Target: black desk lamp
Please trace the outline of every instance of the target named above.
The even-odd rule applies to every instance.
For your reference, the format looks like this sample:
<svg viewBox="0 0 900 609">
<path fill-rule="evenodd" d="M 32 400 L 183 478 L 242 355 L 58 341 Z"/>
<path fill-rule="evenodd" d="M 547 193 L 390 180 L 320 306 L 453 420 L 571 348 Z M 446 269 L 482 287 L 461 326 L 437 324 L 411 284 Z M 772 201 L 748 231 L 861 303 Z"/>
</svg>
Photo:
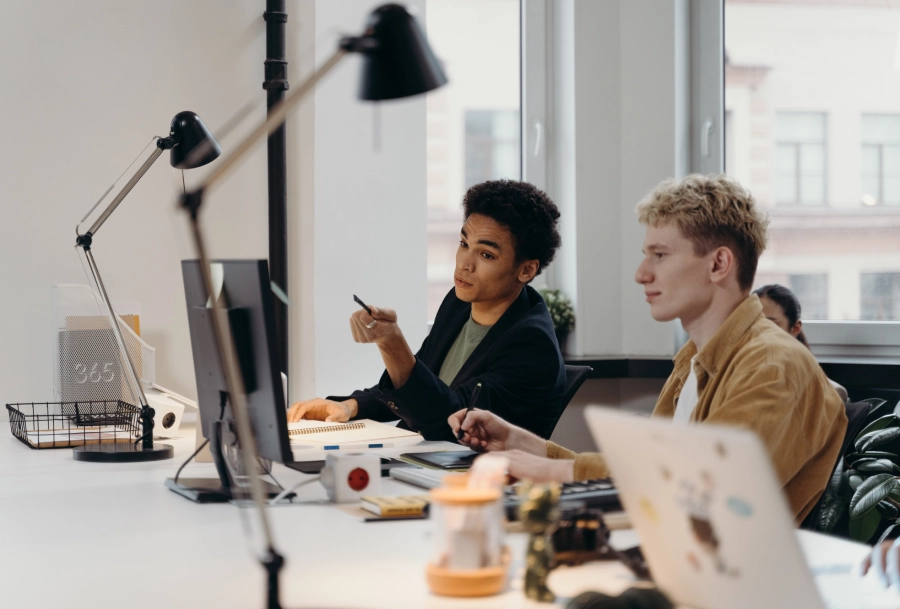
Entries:
<svg viewBox="0 0 900 609">
<path fill-rule="evenodd" d="M 141 437 L 136 442 L 86 445 L 74 448 L 74 460 L 98 462 L 129 462 L 163 460 L 173 457 L 174 451 L 170 445 L 153 445 L 154 410 L 150 406 L 139 380 L 132 358 L 125 345 L 118 322 L 91 251 L 94 235 L 164 151 L 170 150 L 170 164 L 177 169 L 191 169 L 208 164 L 220 155 L 221 149 L 198 115 L 189 111 L 179 112 L 173 119 L 169 136 L 157 139 L 154 151 L 104 210 L 85 234 L 77 233 L 76 246 L 83 249 L 92 278 L 100 294 L 122 358 L 125 364 L 122 368 L 133 388 L 133 394 L 140 402 Z"/>
<path fill-rule="evenodd" d="M 207 294 L 214 294 L 210 264 L 198 218 L 204 193 L 223 179 L 244 156 L 264 137 L 282 125 L 288 113 L 346 53 L 359 53 L 364 56 L 358 97 L 365 100 L 388 100 L 420 94 L 444 85 L 447 80 L 419 25 L 404 7 L 396 4 L 388 4 L 377 8 L 370 15 L 364 32 L 359 36 L 342 38 L 334 54 L 308 79 L 286 97 L 281 104 L 230 153 L 220 161 L 199 187 L 183 195 L 180 204 L 189 214 L 192 233 L 200 264 Z M 250 484 L 250 494 L 257 508 L 267 553 L 262 559 L 268 574 L 267 609 L 279 609 L 278 574 L 284 562 L 282 556 L 276 551 L 267 515 L 261 481 L 256 472 L 256 441 L 251 428 L 244 387 L 226 311 L 221 299 L 213 299 L 214 310 L 212 318 L 219 356 L 227 383 L 232 410 L 236 424 L 241 456 Z M 189 157 L 204 158 L 207 154 L 206 146 L 201 144 Z"/>
</svg>

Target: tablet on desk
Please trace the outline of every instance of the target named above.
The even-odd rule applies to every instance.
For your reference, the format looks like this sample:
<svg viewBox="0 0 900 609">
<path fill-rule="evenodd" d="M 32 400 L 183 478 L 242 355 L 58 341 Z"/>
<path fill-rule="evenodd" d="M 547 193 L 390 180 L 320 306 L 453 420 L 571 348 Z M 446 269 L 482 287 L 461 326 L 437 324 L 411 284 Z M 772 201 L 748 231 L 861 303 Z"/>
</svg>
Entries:
<svg viewBox="0 0 900 609">
<path fill-rule="evenodd" d="M 474 459 L 481 454 L 471 450 L 460 450 L 458 451 L 447 451 L 415 453 L 407 453 L 401 454 L 401 458 L 429 468 L 435 468 L 445 470 L 459 470 L 471 468 Z"/>
</svg>

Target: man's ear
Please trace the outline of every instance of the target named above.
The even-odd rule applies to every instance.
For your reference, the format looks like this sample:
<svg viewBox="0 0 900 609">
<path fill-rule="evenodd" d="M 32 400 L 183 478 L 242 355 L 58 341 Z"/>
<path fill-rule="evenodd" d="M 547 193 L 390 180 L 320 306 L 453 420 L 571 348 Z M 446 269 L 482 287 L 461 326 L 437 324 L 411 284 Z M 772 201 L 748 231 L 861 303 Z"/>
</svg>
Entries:
<svg viewBox="0 0 900 609">
<path fill-rule="evenodd" d="M 792 336 L 796 338 L 802 330 L 802 320 L 798 320 L 794 325 L 789 331 Z"/>
<path fill-rule="evenodd" d="M 710 277 L 711 281 L 715 283 L 719 283 L 730 276 L 736 276 L 737 270 L 737 263 L 734 254 L 729 248 L 723 246 L 716 248 L 712 254 L 711 260 Z"/>
<path fill-rule="evenodd" d="M 520 265 L 517 277 L 520 282 L 527 284 L 535 278 L 540 268 L 540 264 L 538 260 L 529 260 L 524 262 Z"/>
</svg>

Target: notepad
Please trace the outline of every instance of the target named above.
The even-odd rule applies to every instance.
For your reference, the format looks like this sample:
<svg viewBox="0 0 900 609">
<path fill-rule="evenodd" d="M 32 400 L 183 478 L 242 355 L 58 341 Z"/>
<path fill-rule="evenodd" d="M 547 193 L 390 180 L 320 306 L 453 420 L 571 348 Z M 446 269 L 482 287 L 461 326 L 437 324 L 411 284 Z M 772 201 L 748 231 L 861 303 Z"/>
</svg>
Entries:
<svg viewBox="0 0 900 609">
<path fill-rule="evenodd" d="M 288 433 L 291 444 L 297 444 L 324 447 L 329 446 L 369 444 L 398 439 L 407 439 L 407 441 L 422 440 L 421 435 L 415 432 L 370 420 L 365 419 L 346 423 L 334 423 L 318 421 L 303 420 L 288 424 Z"/>
<path fill-rule="evenodd" d="M 361 508 L 382 517 L 422 517 L 426 515 L 429 502 L 429 497 L 425 495 L 423 496 L 399 496 L 395 497 L 375 496 L 367 496 L 361 498 Z"/>
</svg>

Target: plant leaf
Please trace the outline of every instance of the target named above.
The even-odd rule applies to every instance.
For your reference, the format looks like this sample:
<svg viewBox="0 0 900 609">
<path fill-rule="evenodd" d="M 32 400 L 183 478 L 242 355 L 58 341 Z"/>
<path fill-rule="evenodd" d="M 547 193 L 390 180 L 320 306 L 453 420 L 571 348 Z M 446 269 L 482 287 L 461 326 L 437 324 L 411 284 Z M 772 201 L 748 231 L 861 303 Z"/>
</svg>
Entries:
<svg viewBox="0 0 900 609">
<path fill-rule="evenodd" d="M 881 501 L 889 495 L 892 490 L 898 488 L 898 483 L 892 474 L 884 473 L 880 473 L 872 476 L 863 481 L 856 490 L 850 504 L 850 514 L 851 520 L 858 519 L 865 513 L 872 509 Z"/>
<path fill-rule="evenodd" d="M 879 430 L 893 426 L 900 426 L 900 417 L 896 414 L 889 414 L 878 418 L 867 425 L 857 436 L 854 442 L 854 446 L 865 435 L 874 431 Z M 898 408 L 900 408 L 900 403 L 898 403 Z"/>
<path fill-rule="evenodd" d="M 889 498 L 894 501 L 899 502 L 900 502 L 900 488 L 894 490 L 889 494 Z"/>
<path fill-rule="evenodd" d="M 828 485 L 826 492 L 836 496 L 839 493 L 844 469 L 844 464 L 843 460 L 839 460 L 834 470 Z"/>
<path fill-rule="evenodd" d="M 889 473 L 894 471 L 895 466 L 893 462 L 888 459 L 879 459 L 856 464 L 856 468 L 860 472 L 870 473 L 881 472 Z"/>
<path fill-rule="evenodd" d="M 889 535 L 893 529 L 897 527 L 900 523 L 896 522 L 886 528 L 885 530 L 879 538 L 875 545 L 881 544 Z"/>
<path fill-rule="evenodd" d="M 868 451 L 864 453 L 853 452 L 844 457 L 844 461 L 851 464 L 855 463 L 862 459 L 870 458 L 874 458 L 878 459 L 882 458 L 889 459 L 896 463 L 900 463 L 900 456 L 894 453 L 881 451 Z"/>
<path fill-rule="evenodd" d="M 900 428 L 896 427 L 891 427 L 883 429 L 872 431 L 864 435 L 857 440 L 855 447 L 858 452 L 866 452 L 868 449 L 885 444 L 899 437 L 900 437 Z"/>
<path fill-rule="evenodd" d="M 828 498 L 819 514 L 818 522 L 816 526 L 816 530 L 823 533 L 831 533 L 846 510 L 848 503 L 843 497 L 836 495 Z"/>
<path fill-rule="evenodd" d="M 876 509 L 872 509 L 862 514 L 860 518 L 850 520 L 849 526 L 849 530 L 851 538 L 857 541 L 867 543 L 877 529 L 881 521 L 881 516 Z"/>
<path fill-rule="evenodd" d="M 882 516 L 884 518 L 890 520 L 896 520 L 900 514 L 900 510 L 895 506 L 891 503 L 887 501 L 882 501 L 877 504 L 876 508 Z"/>
<path fill-rule="evenodd" d="M 863 477 L 858 474 L 855 470 L 850 470 L 848 480 L 850 486 L 854 493 L 863 482 Z"/>
</svg>

